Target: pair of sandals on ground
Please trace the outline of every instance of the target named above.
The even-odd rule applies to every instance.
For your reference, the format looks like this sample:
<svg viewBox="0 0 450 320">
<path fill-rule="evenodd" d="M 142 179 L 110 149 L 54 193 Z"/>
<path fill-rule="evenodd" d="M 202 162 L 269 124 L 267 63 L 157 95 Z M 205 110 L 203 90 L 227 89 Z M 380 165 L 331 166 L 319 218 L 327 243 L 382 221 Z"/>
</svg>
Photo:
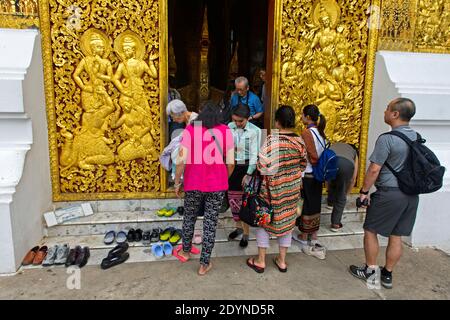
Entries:
<svg viewBox="0 0 450 320">
<path fill-rule="evenodd" d="M 107 257 L 102 260 L 101 264 L 101 268 L 104 269 L 108 269 L 114 266 L 118 265 L 127 261 L 130 256 L 128 252 L 127 251 L 129 247 L 128 242 L 124 242 L 119 244 L 115 247 L 109 251 Z"/>
</svg>

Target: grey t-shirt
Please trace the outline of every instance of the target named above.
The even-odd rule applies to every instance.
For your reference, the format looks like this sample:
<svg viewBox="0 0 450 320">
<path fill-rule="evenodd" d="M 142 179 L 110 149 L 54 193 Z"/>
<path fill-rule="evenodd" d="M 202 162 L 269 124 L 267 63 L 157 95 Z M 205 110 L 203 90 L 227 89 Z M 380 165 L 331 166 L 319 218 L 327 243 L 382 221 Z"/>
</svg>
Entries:
<svg viewBox="0 0 450 320">
<path fill-rule="evenodd" d="M 398 187 L 398 183 L 396 178 L 392 173 L 385 165 L 386 161 L 396 172 L 402 169 L 405 161 L 409 153 L 409 146 L 400 138 L 396 136 L 383 134 L 379 137 L 377 141 L 373 152 L 369 159 L 372 162 L 382 166 L 380 173 L 375 183 L 375 187 Z M 414 141 L 417 139 L 417 133 L 408 126 L 401 126 L 394 129 L 393 130 L 399 131 L 404 134 L 410 139 Z"/>
<path fill-rule="evenodd" d="M 332 150 L 336 153 L 337 156 L 347 159 L 354 165 L 357 154 L 357 151 L 350 145 L 346 143 L 338 142 L 337 143 L 333 143 L 330 148 Z"/>
</svg>

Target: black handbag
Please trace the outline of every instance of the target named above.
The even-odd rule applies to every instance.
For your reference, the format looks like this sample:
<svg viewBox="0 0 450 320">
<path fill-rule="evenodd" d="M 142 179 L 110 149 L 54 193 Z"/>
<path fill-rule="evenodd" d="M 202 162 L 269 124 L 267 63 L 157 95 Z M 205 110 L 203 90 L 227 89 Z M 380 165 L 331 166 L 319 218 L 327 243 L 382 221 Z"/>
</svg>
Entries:
<svg viewBox="0 0 450 320">
<path fill-rule="evenodd" d="M 260 192 L 262 183 L 262 178 L 259 174 L 254 174 L 251 179 L 249 183 L 245 186 L 242 200 L 242 204 L 241 209 L 239 213 L 240 220 L 249 225 L 253 227 L 262 227 L 268 224 L 272 221 L 273 217 L 273 210 L 271 204 L 266 202 L 264 198 L 260 196 Z M 269 201 L 270 199 L 270 190 L 269 192 Z"/>
</svg>

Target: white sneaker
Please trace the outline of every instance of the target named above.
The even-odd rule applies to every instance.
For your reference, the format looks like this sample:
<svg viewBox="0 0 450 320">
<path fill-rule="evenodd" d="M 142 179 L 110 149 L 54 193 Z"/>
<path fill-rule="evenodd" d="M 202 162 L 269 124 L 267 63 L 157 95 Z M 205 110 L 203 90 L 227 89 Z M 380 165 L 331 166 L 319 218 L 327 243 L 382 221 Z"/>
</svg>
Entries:
<svg viewBox="0 0 450 320">
<path fill-rule="evenodd" d="M 306 254 L 306 255 L 313 256 L 321 260 L 324 260 L 326 257 L 326 248 L 320 245 L 321 244 L 317 244 L 313 246 L 310 245 L 302 247 L 302 252 Z"/>
</svg>

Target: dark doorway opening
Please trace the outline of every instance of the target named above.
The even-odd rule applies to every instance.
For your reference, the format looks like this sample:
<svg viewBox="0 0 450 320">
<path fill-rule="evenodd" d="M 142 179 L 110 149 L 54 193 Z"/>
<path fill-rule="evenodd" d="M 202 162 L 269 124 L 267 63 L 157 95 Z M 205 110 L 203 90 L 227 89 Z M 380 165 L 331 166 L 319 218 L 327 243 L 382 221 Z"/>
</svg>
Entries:
<svg viewBox="0 0 450 320">
<path fill-rule="evenodd" d="M 182 99 L 191 111 L 197 111 L 203 100 L 213 100 L 219 102 L 232 87 L 234 79 L 239 76 L 245 76 L 249 81 L 251 90 L 263 99 L 263 81 L 260 75 L 261 71 L 266 69 L 268 48 L 269 0 L 168 0 L 168 29 L 169 49 L 168 53 L 169 85 L 180 93 Z M 270 79 L 270 72 L 265 79 Z"/>
</svg>

